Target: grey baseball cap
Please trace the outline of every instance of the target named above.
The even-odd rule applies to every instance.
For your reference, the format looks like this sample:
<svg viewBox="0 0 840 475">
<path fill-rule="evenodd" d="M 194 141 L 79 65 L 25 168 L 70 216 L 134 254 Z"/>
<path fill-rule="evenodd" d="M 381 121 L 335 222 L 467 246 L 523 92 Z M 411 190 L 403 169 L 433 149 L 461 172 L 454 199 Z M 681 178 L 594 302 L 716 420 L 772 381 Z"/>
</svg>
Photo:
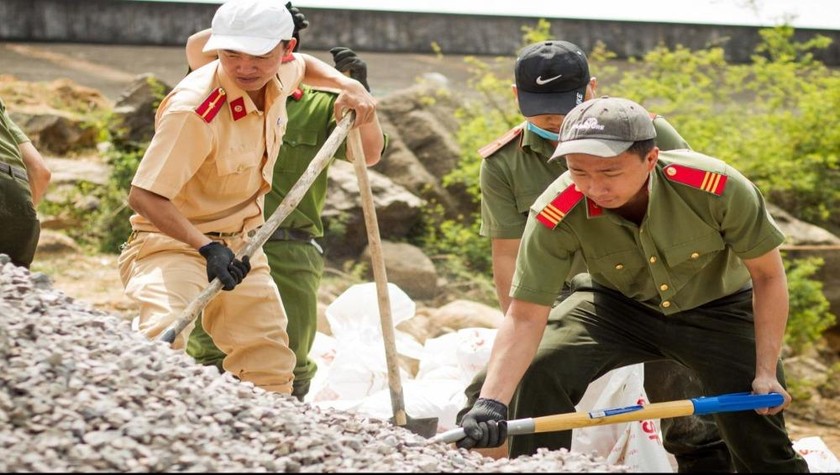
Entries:
<svg viewBox="0 0 840 475">
<path fill-rule="evenodd" d="M 579 47 L 567 41 L 550 40 L 532 44 L 522 50 L 515 63 L 515 76 L 520 110 L 525 117 L 549 114 L 564 115 L 577 105 L 584 101 L 587 86 L 590 80 L 587 58 Z"/>
<path fill-rule="evenodd" d="M 604 96 L 578 105 L 565 116 L 559 136 L 559 143 L 551 158 L 553 160 L 568 154 L 576 153 L 607 157 L 614 157 L 626 151 L 634 142 L 656 138 L 656 133 L 651 115 L 640 105 L 630 100 L 622 98 Z"/>
</svg>

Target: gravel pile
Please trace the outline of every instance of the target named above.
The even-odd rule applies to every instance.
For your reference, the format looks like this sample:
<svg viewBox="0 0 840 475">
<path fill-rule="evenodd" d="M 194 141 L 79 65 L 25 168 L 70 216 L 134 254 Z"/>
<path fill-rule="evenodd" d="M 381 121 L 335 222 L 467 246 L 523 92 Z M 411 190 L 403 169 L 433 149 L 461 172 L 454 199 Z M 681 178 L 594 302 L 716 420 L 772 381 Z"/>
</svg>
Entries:
<svg viewBox="0 0 840 475">
<path fill-rule="evenodd" d="M 531 457 L 496 461 L 442 444 L 427 444 L 425 439 L 385 421 L 345 412 L 318 409 L 293 398 L 267 392 L 219 373 L 215 368 L 196 365 L 190 357 L 132 331 L 128 322 L 93 309 L 52 288 L 49 277 L 14 266 L 0 253 L 0 360 L 5 363 L 0 379 L 0 471 L 5 472 L 144 472 L 155 471 L 178 472 L 609 472 L 627 471 L 593 456 L 548 450 Z"/>
</svg>

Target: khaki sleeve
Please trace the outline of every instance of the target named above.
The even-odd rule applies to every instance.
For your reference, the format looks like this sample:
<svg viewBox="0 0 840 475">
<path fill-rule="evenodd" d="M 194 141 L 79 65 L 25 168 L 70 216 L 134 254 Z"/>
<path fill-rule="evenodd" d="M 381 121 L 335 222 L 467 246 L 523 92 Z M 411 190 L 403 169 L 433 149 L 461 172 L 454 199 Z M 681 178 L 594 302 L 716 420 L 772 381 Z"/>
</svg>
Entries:
<svg viewBox="0 0 840 475">
<path fill-rule="evenodd" d="M 170 111 L 163 114 L 157 124 L 155 134 L 138 167 L 132 185 L 152 192 L 172 200 L 211 155 L 215 147 L 211 126 L 203 121 L 197 114 L 191 111 Z"/>
</svg>

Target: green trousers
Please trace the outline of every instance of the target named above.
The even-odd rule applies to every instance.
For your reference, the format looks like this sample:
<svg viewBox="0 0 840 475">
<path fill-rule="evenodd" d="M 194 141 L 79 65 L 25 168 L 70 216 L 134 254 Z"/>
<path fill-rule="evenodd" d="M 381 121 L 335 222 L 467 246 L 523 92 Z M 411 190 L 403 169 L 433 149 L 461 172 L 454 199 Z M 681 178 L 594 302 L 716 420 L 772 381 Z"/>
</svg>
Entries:
<svg viewBox="0 0 840 475">
<path fill-rule="evenodd" d="M 30 188 L 26 181 L 0 172 L 0 222 L 2 226 L 0 233 L 0 253 L 8 255 L 14 265 L 28 268 L 33 260 L 40 234 L 40 225 L 34 205 L 32 201 Z"/>
<path fill-rule="evenodd" d="M 699 382 L 702 393 L 690 397 L 750 391 L 755 371 L 755 344 L 751 290 L 746 290 L 682 313 L 666 317 L 616 292 L 593 284 L 589 276 L 579 275 L 572 280 L 572 294 L 552 309 L 547 328 L 534 359 L 519 385 L 510 406 L 511 419 L 525 418 L 572 412 L 591 382 L 615 368 L 652 361 L 671 360 L 691 369 Z M 807 464 L 793 449 L 785 428 L 783 414 L 764 416 L 751 411 L 712 414 L 731 456 L 734 469 L 740 472 L 808 472 Z M 510 457 L 536 453 L 537 448 L 546 447 L 553 450 L 571 447 L 572 430 L 510 437 L 509 441 Z M 707 448 L 701 439 L 693 442 L 700 453 L 699 462 L 680 471 L 703 470 L 703 453 Z M 469 408 L 480 390 L 480 383 L 474 381 L 467 390 Z M 780 382 L 784 385 L 784 376 L 780 362 L 776 371 Z"/>
<path fill-rule="evenodd" d="M 317 365 L 309 356 L 317 329 L 317 293 L 323 273 L 324 260 L 319 249 L 309 242 L 301 241 L 268 241 L 263 247 L 268 259 L 272 277 L 278 288 L 287 314 L 288 324 L 286 330 L 289 337 L 289 345 L 296 357 L 296 365 L 294 369 L 293 395 L 301 400 L 308 393 L 309 387 L 317 369 Z M 213 343 L 211 337 L 202 329 L 199 318 L 189 338 L 186 351 L 199 363 L 207 365 L 216 365 L 221 371 L 221 363 L 225 355 Z"/>
</svg>

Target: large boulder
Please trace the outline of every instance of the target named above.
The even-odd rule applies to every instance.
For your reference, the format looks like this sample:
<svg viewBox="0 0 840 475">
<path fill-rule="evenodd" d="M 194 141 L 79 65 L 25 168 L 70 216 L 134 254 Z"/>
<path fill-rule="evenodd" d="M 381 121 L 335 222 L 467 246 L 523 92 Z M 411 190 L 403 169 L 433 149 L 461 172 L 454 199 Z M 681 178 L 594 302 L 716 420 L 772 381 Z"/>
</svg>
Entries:
<svg viewBox="0 0 840 475">
<path fill-rule="evenodd" d="M 154 134 L 154 125 L 156 110 L 162 98 L 173 89 L 151 73 L 146 73 L 138 76 L 122 93 L 116 102 L 113 110 L 114 120 L 109 126 L 112 140 L 117 146 L 125 146 L 140 147 L 149 142 Z"/>
<path fill-rule="evenodd" d="M 417 300 L 426 300 L 433 299 L 437 294 L 437 273 L 432 261 L 424 254 L 422 250 L 410 244 L 384 241 L 380 244 L 388 281 L 398 286 L 411 298 Z M 370 262 L 370 250 L 368 246 L 363 253 L 360 259 L 364 262 Z M 373 280 L 373 273 L 369 266 L 368 278 Z"/>
<path fill-rule="evenodd" d="M 357 178 L 352 163 L 337 160 L 329 169 L 329 189 L 323 215 L 325 230 L 324 240 L 327 256 L 332 259 L 356 258 L 363 250 L 368 241 Z M 420 219 L 423 200 L 388 178 L 372 170 L 368 170 L 368 174 L 381 237 L 396 240 L 406 237 Z"/>
</svg>

